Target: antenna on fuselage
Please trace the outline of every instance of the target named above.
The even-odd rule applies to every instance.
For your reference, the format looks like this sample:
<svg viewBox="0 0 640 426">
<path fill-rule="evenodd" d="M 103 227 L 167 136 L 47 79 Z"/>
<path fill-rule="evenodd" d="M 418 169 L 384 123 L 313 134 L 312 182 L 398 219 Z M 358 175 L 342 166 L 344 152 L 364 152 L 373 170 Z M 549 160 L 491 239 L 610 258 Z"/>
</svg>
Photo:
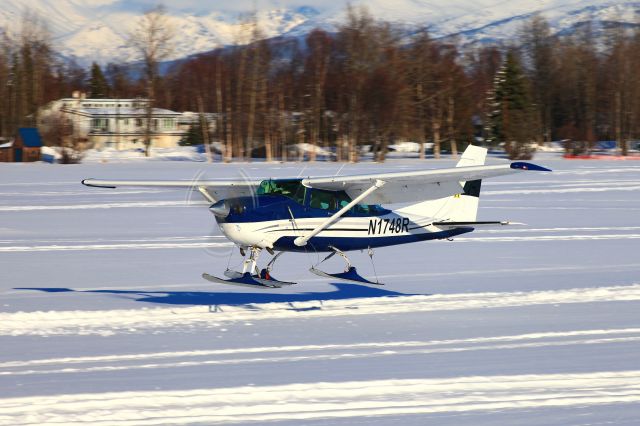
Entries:
<svg viewBox="0 0 640 426">
<path fill-rule="evenodd" d="M 288 211 L 290 215 L 292 224 L 294 231 L 298 232 L 299 234 L 299 228 L 297 224 L 294 216 L 290 207 L 291 206 L 287 206 Z"/>
</svg>

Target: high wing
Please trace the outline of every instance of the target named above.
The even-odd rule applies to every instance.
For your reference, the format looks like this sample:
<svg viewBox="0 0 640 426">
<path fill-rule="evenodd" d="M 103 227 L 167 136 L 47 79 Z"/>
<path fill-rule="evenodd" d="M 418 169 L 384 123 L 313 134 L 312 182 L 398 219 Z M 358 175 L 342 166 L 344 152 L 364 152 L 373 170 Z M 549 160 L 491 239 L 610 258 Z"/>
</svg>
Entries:
<svg viewBox="0 0 640 426">
<path fill-rule="evenodd" d="M 135 187 L 168 188 L 194 190 L 198 190 L 212 202 L 231 197 L 252 196 L 262 180 L 193 180 L 189 181 L 185 180 L 104 180 L 91 178 L 82 180 L 82 184 L 92 187 L 110 188 L 125 187 Z"/>
<path fill-rule="evenodd" d="M 343 190 L 353 199 L 365 204 L 387 204 L 433 200 L 462 193 L 464 182 L 521 172 L 527 170 L 550 171 L 550 170 L 534 164 L 522 162 L 515 162 L 508 164 L 458 167 L 441 169 L 358 175 L 309 178 L 302 179 L 302 184 L 307 187 L 335 191 Z M 81 182 L 87 186 L 107 188 L 126 187 L 148 187 L 198 190 L 211 202 L 231 197 L 248 196 L 254 195 L 262 180 L 157 180 L 115 180 L 85 179 Z"/>
<path fill-rule="evenodd" d="M 419 171 L 387 173 L 302 179 L 302 183 L 308 187 L 333 191 L 344 190 L 353 200 L 369 189 L 379 180 L 385 183 L 376 190 L 360 201 L 365 204 L 387 204 L 431 200 L 445 197 L 461 193 L 463 188 L 461 182 L 470 181 L 521 172 L 526 170 L 549 171 L 551 170 L 534 164 L 522 162 L 515 162 L 508 164 L 484 166 L 473 166 Z"/>
</svg>

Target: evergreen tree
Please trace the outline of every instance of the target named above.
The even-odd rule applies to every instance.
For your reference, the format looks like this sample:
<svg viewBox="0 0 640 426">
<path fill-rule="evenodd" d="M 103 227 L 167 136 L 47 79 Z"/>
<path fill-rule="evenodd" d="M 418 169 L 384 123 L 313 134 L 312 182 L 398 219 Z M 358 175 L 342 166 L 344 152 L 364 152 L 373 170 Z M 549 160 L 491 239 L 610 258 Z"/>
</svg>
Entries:
<svg viewBox="0 0 640 426">
<path fill-rule="evenodd" d="M 187 146 L 200 145 L 204 144 L 202 128 L 199 122 L 195 122 L 191 124 L 187 132 L 187 133 L 179 143 L 182 146 Z"/>
<path fill-rule="evenodd" d="M 102 71 L 100 66 L 94 61 L 92 64 L 89 82 L 90 97 L 95 99 L 108 98 L 110 90 L 109 85 Z"/>
<path fill-rule="evenodd" d="M 504 142 L 506 151 L 511 159 L 521 159 L 530 158 L 532 154 L 532 149 L 530 145 L 535 136 L 532 124 L 533 119 L 532 108 L 527 83 L 517 56 L 512 49 L 507 54 L 504 62 L 494 78 L 494 86 L 490 94 L 492 106 L 489 119 L 490 127 L 490 134 L 489 143 L 494 144 Z"/>
</svg>

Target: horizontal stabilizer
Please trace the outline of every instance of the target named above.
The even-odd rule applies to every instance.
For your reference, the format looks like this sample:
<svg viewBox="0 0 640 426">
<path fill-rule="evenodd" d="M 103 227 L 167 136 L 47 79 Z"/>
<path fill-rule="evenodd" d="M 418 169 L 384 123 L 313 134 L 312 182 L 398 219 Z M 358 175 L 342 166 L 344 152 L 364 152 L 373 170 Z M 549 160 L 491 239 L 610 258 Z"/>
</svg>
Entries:
<svg viewBox="0 0 640 426">
<path fill-rule="evenodd" d="M 526 225 L 523 223 L 518 222 L 502 221 L 442 221 L 438 222 L 433 222 L 433 226 L 454 228 L 461 227 L 473 227 L 475 228 L 480 227 L 484 228 L 491 227 L 496 227 L 512 225 Z"/>
</svg>

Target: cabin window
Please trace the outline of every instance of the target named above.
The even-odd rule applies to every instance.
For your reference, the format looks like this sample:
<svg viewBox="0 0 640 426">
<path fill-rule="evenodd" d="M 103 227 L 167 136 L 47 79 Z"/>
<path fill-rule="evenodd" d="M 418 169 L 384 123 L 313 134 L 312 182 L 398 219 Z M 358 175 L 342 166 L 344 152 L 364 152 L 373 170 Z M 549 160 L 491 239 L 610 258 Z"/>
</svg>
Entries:
<svg viewBox="0 0 640 426">
<path fill-rule="evenodd" d="M 311 194 L 310 201 L 310 207 L 326 210 L 338 210 L 347 205 L 351 200 L 347 194 L 343 191 L 327 191 L 314 189 Z"/>
<path fill-rule="evenodd" d="M 302 185 L 300 180 L 266 180 L 262 181 L 257 191 L 257 195 L 281 195 L 292 199 L 300 204 L 304 204 L 305 190 L 306 188 Z"/>
<path fill-rule="evenodd" d="M 311 208 L 336 211 L 341 209 L 351 202 L 352 200 L 345 191 L 330 191 L 315 189 L 313 189 L 310 196 L 310 202 L 309 204 Z M 355 204 L 347 213 L 358 216 L 369 216 L 385 214 L 387 210 L 378 205 Z"/>
</svg>

